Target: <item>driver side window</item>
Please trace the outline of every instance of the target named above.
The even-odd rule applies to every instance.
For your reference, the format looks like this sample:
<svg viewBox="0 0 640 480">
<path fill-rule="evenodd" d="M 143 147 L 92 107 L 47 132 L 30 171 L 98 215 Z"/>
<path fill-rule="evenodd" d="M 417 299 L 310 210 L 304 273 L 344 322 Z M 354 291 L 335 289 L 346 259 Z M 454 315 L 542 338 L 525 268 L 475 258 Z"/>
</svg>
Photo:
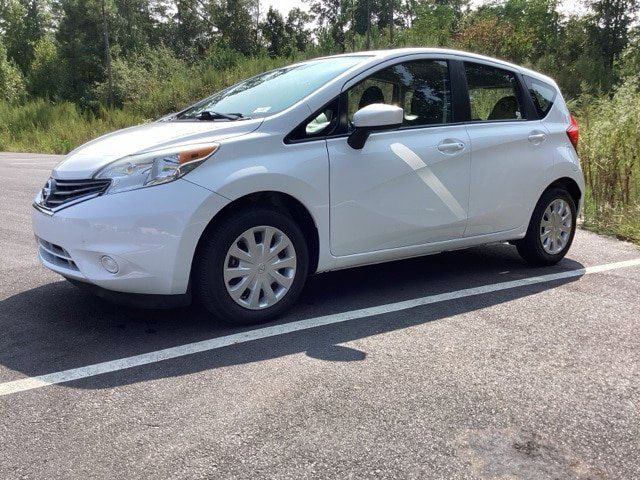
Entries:
<svg viewBox="0 0 640 480">
<path fill-rule="evenodd" d="M 347 116 L 350 128 L 356 111 L 370 104 L 380 103 L 398 106 L 404 108 L 404 115 L 403 126 L 423 126 L 450 123 L 452 119 L 452 110 L 451 95 L 448 65 L 446 61 L 434 60 L 417 60 L 392 66 L 379 71 L 350 88 L 347 92 L 348 112 Z"/>
<path fill-rule="evenodd" d="M 394 91 L 395 85 L 391 81 L 387 81 L 372 76 L 353 86 L 348 92 L 348 119 L 350 123 L 353 121 L 353 115 L 360 109 L 368 105 L 376 103 L 390 104 L 394 104 Z"/>
</svg>

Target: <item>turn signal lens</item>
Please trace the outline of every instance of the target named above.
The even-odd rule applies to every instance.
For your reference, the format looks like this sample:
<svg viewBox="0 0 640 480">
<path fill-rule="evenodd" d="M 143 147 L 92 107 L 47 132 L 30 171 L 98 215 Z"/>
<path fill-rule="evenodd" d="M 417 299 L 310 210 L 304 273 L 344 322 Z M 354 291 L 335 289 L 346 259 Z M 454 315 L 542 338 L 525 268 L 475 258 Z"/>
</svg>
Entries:
<svg viewBox="0 0 640 480">
<path fill-rule="evenodd" d="M 217 145 L 211 145 L 209 146 L 192 149 L 180 152 L 179 155 L 179 164 L 181 165 L 191 161 L 198 160 L 206 157 L 213 153 L 217 149 Z"/>
</svg>

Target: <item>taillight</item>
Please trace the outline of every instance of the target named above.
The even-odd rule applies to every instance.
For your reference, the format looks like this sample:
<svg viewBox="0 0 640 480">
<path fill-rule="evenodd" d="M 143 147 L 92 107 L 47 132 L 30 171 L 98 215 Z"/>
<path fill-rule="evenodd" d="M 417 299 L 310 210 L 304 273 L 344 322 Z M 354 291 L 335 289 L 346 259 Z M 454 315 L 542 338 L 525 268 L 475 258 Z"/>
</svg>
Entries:
<svg viewBox="0 0 640 480">
<path fill-rule="evenodd" d="M 577 150 L 577 148 L 579 137 L 579 127 L 577 122 L 575 118 L 570 113 L 570 124 L 566 131 L 570 141 L 575 149 Z"/>
</svg>

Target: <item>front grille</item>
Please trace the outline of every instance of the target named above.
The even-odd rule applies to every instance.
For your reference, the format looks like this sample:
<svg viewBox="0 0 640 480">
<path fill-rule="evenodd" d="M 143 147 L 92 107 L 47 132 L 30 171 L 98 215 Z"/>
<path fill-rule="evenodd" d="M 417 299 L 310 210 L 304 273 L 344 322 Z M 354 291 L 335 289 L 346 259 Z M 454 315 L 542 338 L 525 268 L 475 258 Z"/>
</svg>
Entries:
<svg viewBox="0 0 640 480">
<path fill-rule="evenodd" d="M 56 266 L 77 271 L 79 270 L 76 264 L 71 258 L 70 254 L 63 248 L 57 245 L 51 243 L 36 236 L 38 242 L 39 252 L 42 258 L 46 261 Z"/>
<path fill-rule="evenodd" d="M 78 200 L 84 197 L 95 196 L 99 195 L 105 192 L 111 181 L 108 179 L 102 179 L 98 180 L 92 179 L 66 180 L 56 179 L 50 178 L 42 191 L 42 205 L 49 208 L 55 208 L 67 203 Z"/>
</svg>

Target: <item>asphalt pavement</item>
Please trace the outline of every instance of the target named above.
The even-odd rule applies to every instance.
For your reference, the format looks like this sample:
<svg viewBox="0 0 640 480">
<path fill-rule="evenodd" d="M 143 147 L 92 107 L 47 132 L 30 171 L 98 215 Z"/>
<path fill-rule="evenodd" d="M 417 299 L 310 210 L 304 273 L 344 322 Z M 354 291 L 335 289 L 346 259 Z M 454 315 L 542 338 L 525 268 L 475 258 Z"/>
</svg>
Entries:
<svg viewBox="0 0 640 480">
<path fill-rule="evenodd" d="M 60 157 L 29 154 L 0 154 L 0 479 L 98 478 L 209 479 L 244 478 L 415 478 L 640 479 L 640 265 L 627 262 L 640 259 L 640 249 L 631 244 L 580 230 L 566 259 L 554 268 L 527 268 L 511 245 L 495 245 L 310 277 L 299 303 L 287 316 L 265 327 L 235 329 L 212 322 L 198 306 L 166 311 L 133 310 L 113 305 L 84 293 L 39 265 L 30 224 L 31 201 Z M 84 372 L 76 381 L 44 382 L 42 377 L 70 370 Z M 148 359 L 128 369 L 120 359 Z M 106 364 L 114 367 L 98 375 L 95 366 Z M 9 389 L 16 381 L 29 387 L 21 391 Z M 170 359 L 159 352 L 180 352 Z"/>
</svg>

